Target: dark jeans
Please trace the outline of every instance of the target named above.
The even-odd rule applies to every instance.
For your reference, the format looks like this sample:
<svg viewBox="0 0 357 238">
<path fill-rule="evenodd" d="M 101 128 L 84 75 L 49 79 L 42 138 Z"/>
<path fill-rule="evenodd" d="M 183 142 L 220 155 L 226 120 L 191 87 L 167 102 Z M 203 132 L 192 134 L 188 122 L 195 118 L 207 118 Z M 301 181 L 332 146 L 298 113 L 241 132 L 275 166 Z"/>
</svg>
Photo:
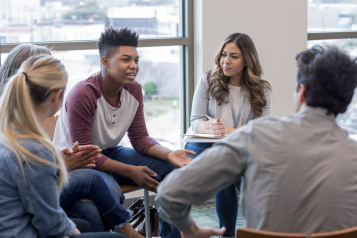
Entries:
<svg viewBox="0 0 357 238">
<path fill-rule="evenodd" d="M 222 190 L 217 194 L 215 198 L 216 208 L 217 214 L 219 219 L 220 227 L 225 227 L 226 231 L 223 235 L 223 237 L 235 237 L 236 233 L 236 224 L 238 212 L 238 197 L 236 192 L 236 188 L 240 189 L 241 180 L 239 179 L 237 182 L 227 188 Z M 200 143 L 190 142 L 186 144 L 185 149 L 190 150 L 196 152 L 196 156 L 189 156 L 193 159 L 200 154 L 206 149 L 212 147 L 213 143 Z"/>
<path fill-rule="evenodd" d="M 77 229 L 82 233 L 80 235 L 76 235 L 71 237 L 72 238 L 115 238 L 127 238 L 127 236 L 120 234 L 116 233 L 102 232 L 92 232 L 92 229 L 90 223 L 84 220 L 71 218 L 73 219 L 72 220 L 76 225 Z"/>
<path fill-rule="evenodd" d="M 169 162 L 158 159 L 148 156 L 142 154 L 131 148 L 119 146 L 107 149 L 101 152 L 105 155 L 110 158 L 119 162 L 136 166 L 146 166 L 157 174 L 157 177 L 153 178 L 160 182 L 164 179 L 166 175 L 170 173 L 175 167 Z M 177 229 L 173 228 L 165 222 L 161 218 L 159 219 L 160 225 L 160 236 L 163 238 L 176 238 L 181 237 L 180 233 Z M 133 180 L 129 178 L 122 176 L 113 174 L 115 180 L 120 184 L 135 184 Z"/>
<path fill-rule="evenodd" d="M 83 198 L 91 199 L 96 206 L 100 213 L 108 223 L 110 227 L 110 229 L 115 230 L 122 224 L 126 223 L 130 217 L 130 213 L 125 209 L 121 205 L 113 196 L 106 183 L 98 171 L 91 169 L 80 169 L 69 172 L 69 177 L 70 181 L 68 186 L 64 187 L 60 197 L 60 204 L 62 208 L 66 210 L 70 205 Z M 87 211 L 86 214 L 93 214 L 93 211 Z"/>
<path fill-rule="evenodd" d="M 73 236 L 70 238 L 126 238 L 128 237 L 122 234 L 117 233 L 101 232 L 92 232 L 90 233 L 86 233 Z"/>
<path fill-rule="evenodd" d="M 110 229 L 109 223 L 104 219 L 102 217 L 96 205 L 91 201 L 87 201 L 77 200 L 77 201 L 69 205 L 64 209 L 68 217 L 73 218 L 77 218 L 82 219 L 90 223 L 94 232 L 103 232 Z M 120 204 L 124 204 L 124 196 L 118 184 L 115 180 L 112 175 L 101 171 L 88 169 L 88 174 L 93 173 L 90 171 L 96 171 L 101 177 L 105 182 L 110 191 L 113 196 Z M 83 183 L 84 184 L 88 182 L 87 175 L 85 175 L 86 171 L 80 170 L 74 170 L 69 173 L 70 180 L 69 181 L 69 185 L 70 187 L 72 182 L 79 184 Z M 83 176 L 75 176 L 76 173 L 81 173 Z M 75 179 L 71 179 L 72 176 Z"/>
</svg>

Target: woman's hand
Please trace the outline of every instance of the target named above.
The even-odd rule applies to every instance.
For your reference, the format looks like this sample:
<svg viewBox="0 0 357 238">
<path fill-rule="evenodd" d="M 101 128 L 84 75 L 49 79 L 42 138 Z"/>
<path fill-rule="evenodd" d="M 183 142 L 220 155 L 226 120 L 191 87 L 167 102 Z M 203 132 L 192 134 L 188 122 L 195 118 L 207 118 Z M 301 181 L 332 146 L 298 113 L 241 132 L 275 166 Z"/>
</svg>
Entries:
<svg viewBox="0 0 357 238">
<path fill-rule="evenodd" d="M 210 130 L 211 128 L 210 124 L 212 124 L 210 123 L 216 120 L 207 120 L 206 122 L 205 120 L 204 126 L 204 130 Z"/>
<path fill-rule="evenodd" d="M 219 117 L 217 117 L 217 119 L 210 122 L 210 126 L 212 134 L 217 135 L 221 135 L 225 133 L 225 127 L 222 122 L 221 122 Z"/>
<path fill-rule="evenodd" d="M 83 146 L 79 146 L 79 145 L 78 141 L 73 145 L 72 149 L 66 148 L 62 150 L 62 154 L 68 171 L 72 171 L 78 169 L 87 168 L 91 168 L 95 167 L 95 162 L 101 155 L 100 156 L 101 148 L 100 150 L 98 146 L 89 145 Z"/>
<path fill-rule="evenodd" d="M 157 191 L 157 187 L 159 184 L 159 182 L 152 178 L 150 177 L 155 177 L 158 175 L 157 174 L 145 166 L 131 166 L 129 177 L 139 186 L 149 190 L 156 193 Z"/>
<path fill-rule="evenodd" d="M 75 231 L 74 235 L 78 235 L 81 234 L 79 230 L 76 228 L 75 227 Z"/>
</svg>

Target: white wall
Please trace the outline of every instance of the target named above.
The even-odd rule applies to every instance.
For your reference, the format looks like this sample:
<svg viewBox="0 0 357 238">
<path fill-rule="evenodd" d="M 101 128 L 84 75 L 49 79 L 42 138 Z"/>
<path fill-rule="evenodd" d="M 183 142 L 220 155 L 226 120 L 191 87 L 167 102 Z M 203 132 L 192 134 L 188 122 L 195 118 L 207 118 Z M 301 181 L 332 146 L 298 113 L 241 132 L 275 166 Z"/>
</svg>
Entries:
<svg viewBox="0 0 357 238">
<path fill-rule="evenodd" d="M 281 116 L 294 113 L 293 106 L 292 95 L 295 85 L 296 64 L 295 59 L 296 54 L 307 48 L 307 0 L 302 0 L 194 0 L 195 54 L 195 85 L 204 72 L 212 68 L 214 64 L 214 58 L 223 40 L 230 34 L 237 32 L 247 33 L 253 40 L 257 49 L 264 73 L 263 79 L 267 80 L 271 83 L 273 90 L 273 101 L 272 116 Z"/>
</svg>

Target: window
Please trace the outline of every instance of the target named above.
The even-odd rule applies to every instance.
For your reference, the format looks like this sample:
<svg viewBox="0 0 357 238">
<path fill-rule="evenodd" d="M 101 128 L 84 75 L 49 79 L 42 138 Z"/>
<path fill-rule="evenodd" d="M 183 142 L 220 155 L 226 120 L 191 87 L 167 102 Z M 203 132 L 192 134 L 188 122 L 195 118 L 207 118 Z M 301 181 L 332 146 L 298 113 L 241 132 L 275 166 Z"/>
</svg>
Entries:
<svg viewBox="0 0 357 238">
<path fill-rule="evenodd" d="M 177 149 L 181 147 L 180 134 L 187 129 L 189 122 L 188 114 L 193 94 L 193 51 L 192 10 L 193 0 L 115 0 L 111 1 L 93 0 L 64 0 L 60 1 L 48 0 L 0 0 L 1 64 L 5 59 L 12 48 L 21 43 L 33 42 L 35 44 L 45 45 L 51 48 L 53 56 L 61 59 L 69 74 L 69 88 L 77 82 L 100 70 L 100 61 L 96 43 L 102 31 L 111 25 L 116 28 L 127 27 L 135 31 L 140 35 L 138 52 L 140 56 L 140 70 L 136 80 L 143 86 L 144 100 L 144 109 L 147 126 L 150 135 L 163 145 L 172 149 Z M 125 137 L 121 143 L 127 146 L 131 145 L 129 140 Z M 188 86 L 192 84 L 192 89 Z"/>
<path fill-rule="evenodd" d="M 348 53 L 353 57 L 357 57 L 357 0 L 309 0 L 308 17 L 308 40 L 307 44 L 308 48 L 318 44 L 324 46 L 329 46 L 334 45 Z M 352 100 L 352 101 L 347 110 L 344 114 L 340 114 L 336 119 L 338 125 L 345 129 L 350 134 L 357 134 L 357 90 L 355 90 L 355 95 Z"/>
<path fill-rule="evenodd" d="M 95 0 L 65 0 L 61 1 L 45 0 L 0 0 L 0 33 L 3 37 L 2 39 L 3 43 L 34 42 L 54 41 L 95 40 L 99 38 L 102 31 L 110 26 L 117 28 L 123 27 L 127 27 L 136 31 L 142 38 L 173 37 L 182 36 L 182 22 L 180 22 L 182 9 L 182 5 L 180 0 L 154 0 L 150 1 L 140 0 L 115 0 L 111 1 Z"/>
<path fill-rule="evenodd" d="M 308 4 L 308 32 L 327 32 L 346 31 L 357 30 L 357 22 L 355 17 L 357 13 L 357 1 L 353 0 L 343 1 L 345 0 L 310 0 Z"/>
</svg>

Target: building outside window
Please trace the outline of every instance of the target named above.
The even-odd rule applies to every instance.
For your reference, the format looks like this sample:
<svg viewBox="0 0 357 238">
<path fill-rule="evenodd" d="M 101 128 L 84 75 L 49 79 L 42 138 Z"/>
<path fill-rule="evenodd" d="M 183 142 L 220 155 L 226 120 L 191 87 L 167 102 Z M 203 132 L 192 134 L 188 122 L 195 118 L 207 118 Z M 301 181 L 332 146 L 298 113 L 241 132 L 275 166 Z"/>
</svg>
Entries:
<svg viewBox="0 0 357 238">
<path fill-rule="evenodd" d="M 38 43 L 51 47 L 53 56 L 61 60 L 69 73 L 69 88 L 79 81 L 87 78 L 100 70 L 101 63 L 95 42 L 106 28 L 111 27 L 118 28 L 127 27 L 138 33 L 140 37 L 138 52 L 140 57 L 139 65 L 140 69 L 136 80 L 142 85 L 144 97 L 144 109 L 147 126 L 150 135 L 163 145 L 171 149 L 177 149 L 181 147 L 179 136 L 187 125 L 183 125 L 183 119 L 186 109 L 185 94 L 187 82 L 187 57 L 194 49 L 189 49 L 187 28 L 191 28 L 184 17 L 187 13 L 187 5 L 191 1 L 179 0 L 114 0 L 110 1 L 96 0 L 0 0 L 0 38 L 2 46 L 1 63 L 5 60 L 10 50 L 18 44 L 23 43 Z M 131 146 L 126 136 L 120 143 L 125 146 Z"/>
<path fill-rule="evenodd" d="M 149 133 L 162 144 L 172 149 L 181 147 L 179 134 L 187 128 L 189 123 L 189 105 L 193 92 L 193 72 L 193 53 L 192 34 L 188 34 L 193 26 L 192 19 L 188 23 L 189 10 L 192 5 L 192 0 L 115 0 L 111 1 L 95 0 L 0 0 L 0 22 L 1 62 L 5 60 L 8 52 L 19 43 L 39 43 L 51 47 L 53 56 L 61 59 L 69 73 L 69 86 L 100 70 L 100 61 L 95 42 L 103 30 L 110 26 L 117 28 L 128 27 L 136 31 L 141 36 L 138 50 L 140 57 L 140 70 L 137 79 L 143 87 L 146 120 Z M 335 45 L 352 56 L 357 58 L 357 0 L 308 0 L 308 37 L 307 48 L 319 44 L 324 46 Z M 357 96 L 355 96 L 346 113 L 338 116 L 337 123 L 351 134 L 357 134 Z M 124 137 L 123 145 L 130 145 L 128 139 Z"/>
</svg>

